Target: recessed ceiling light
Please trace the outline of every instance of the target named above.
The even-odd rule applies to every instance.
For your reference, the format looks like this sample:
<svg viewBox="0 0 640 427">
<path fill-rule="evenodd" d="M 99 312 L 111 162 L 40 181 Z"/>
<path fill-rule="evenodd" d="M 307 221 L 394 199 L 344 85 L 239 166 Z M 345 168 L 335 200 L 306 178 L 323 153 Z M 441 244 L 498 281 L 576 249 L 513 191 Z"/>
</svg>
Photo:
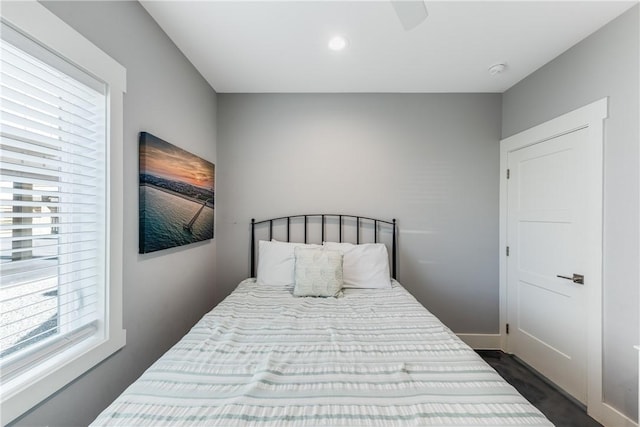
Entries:
<svg viewBox="0 0 640 427">
<path fill-rule="evenodd" d="M 344 49 L 347 45 L 348 43 L 346 39 L 342 36 L 336 36 L 332 38 L 331 38 L 328 44 L 329 49 L 333 51 L 340 51 Z"/>
</svg>

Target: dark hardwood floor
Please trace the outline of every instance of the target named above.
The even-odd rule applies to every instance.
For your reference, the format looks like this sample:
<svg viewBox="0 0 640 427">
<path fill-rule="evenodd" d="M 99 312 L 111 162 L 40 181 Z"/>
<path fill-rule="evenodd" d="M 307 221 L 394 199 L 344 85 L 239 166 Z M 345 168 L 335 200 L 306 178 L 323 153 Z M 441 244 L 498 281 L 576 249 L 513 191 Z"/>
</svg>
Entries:
<svg viewBox="0 0 640 427">
<path fill-rule="evenodd" d="M 603 427 L 599 423 L 587 415 L 584 409 L 549 384 L 512 356 L 496 350 L 478 350 L 478 354 L 490 365 L 508 382 L 513 386 L 531 403 L 535 406 L 557 427 Z"/>
</svg>

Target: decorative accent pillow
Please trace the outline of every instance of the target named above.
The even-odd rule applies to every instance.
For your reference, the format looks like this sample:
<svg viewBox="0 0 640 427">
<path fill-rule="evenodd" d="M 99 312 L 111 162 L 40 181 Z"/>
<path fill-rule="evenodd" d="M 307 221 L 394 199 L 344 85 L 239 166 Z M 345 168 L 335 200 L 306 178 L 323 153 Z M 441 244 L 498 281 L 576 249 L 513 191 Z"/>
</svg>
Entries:
<svg viewBox="0 0 640 427">
<path fill-rule="evenodd" d="M 343 284 L 343 256 L 341 252 L 319 248 L 319 249 L 295 247 L 295 286 L 293 292 L 294 296 L 335 297 L 340 294 Z"/>
<path fill-rule="evenodd" d="M 294 277 L 295 259 L 294 250 L 296 247 L 319 248 L 323 246 L 300 243 L 294 243 L 275 241 L 261 241 L 258 242 L 258 257 L 257 282 L 263 284 L 273 286 L 289 286 L 294 284 Z"/>
<path fill-rule="evenodd" d="M 391 288 L 388 252 L 385 245 L 380 243 L 372 243 L 356 245 L 349 243 L 324 242 L 324 248 L 331 250 L 339 250 L 344 254 L 343 265 L 343 272 L 344 288 Z"/>
</svg>

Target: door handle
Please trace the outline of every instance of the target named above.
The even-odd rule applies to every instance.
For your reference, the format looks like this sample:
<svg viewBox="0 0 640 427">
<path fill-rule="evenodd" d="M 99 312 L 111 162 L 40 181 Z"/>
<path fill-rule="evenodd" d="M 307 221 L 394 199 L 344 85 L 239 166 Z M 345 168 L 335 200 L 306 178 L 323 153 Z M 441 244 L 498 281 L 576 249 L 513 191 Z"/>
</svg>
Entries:
<svg viewBox="0 0 640 427">
<path fill-rule="evenodd" d="M 557 275 L 558 278 L 562 278 L 565 279 L 570 280 L 574 283 L 584 285 L 584 275 L 576 274 L 574 273 L 572 277 L 565 276 L 561 275 Z"/>
</svg>

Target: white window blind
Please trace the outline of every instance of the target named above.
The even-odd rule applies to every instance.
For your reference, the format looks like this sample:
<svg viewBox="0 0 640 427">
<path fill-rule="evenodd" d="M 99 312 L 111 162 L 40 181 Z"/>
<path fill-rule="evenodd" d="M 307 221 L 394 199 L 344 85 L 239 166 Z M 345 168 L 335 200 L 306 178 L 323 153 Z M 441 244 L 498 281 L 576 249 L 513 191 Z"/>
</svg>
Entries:
<svg viewBox="0 0 640 427">
<path fill-rule="evenodd" d="M 3 382 L 86 338 L 104 334 L 105 317 L 107 216 L 106 211 L 106 85 L 9 27 L 3 24 L 1 45 L 0 128 L 1 169 L 0 186 L 0 366 Z"/>
</svg>

